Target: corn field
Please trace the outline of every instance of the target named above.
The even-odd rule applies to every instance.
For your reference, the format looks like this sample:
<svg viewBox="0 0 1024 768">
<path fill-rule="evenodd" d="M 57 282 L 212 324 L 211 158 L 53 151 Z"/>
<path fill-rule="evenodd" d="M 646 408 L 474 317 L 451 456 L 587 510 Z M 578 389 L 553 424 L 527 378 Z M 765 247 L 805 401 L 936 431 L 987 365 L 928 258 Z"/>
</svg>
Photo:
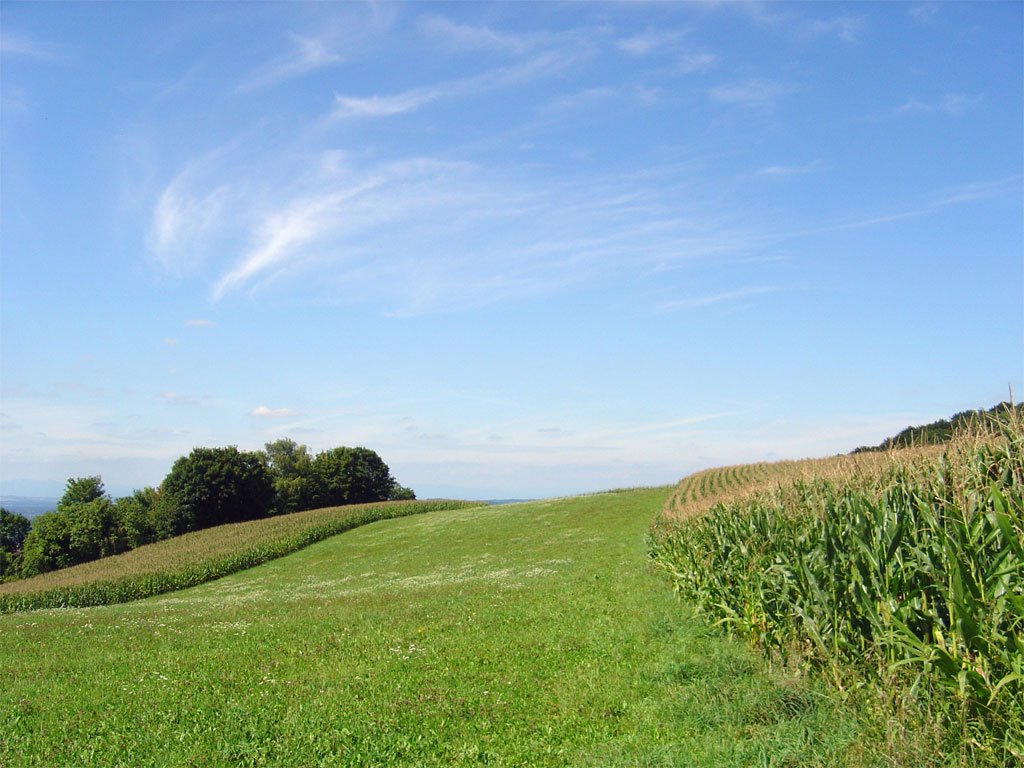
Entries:
<svg viewBox="0 0 1024 768">
<path fill-rule="evenodd" d="M 941 451 L 893 453 L 879 466 L 850 466 L 837 477 L 803 477 L 766 488 L 765 464 L 746 472 L 757 477 L 760 490 L 731 501 L 708 504 L 706 512 L 688 516 L 678 491 L 652 527 L 649 552 L 685 600 L 692 601 L 714 621 L 752 639 L 774 657 L 793 657 L 829 677 L 838 687 L 866 684 L 897 687 L 918 700 L 938 725 L 947 757 L 957 765 L 1011 765 L 1024 760 L 1024 431 L 1018 420 L 979 433 L 961 436 Z"/>
<path fill-rule="evenodd" d="M 25 579 L 0 584 L 0 614 L 47 608 L 82 607 L 122 603 L 195 586 L 284 556 L 332 536 L 372 522 L 428 512 L 475 507 L 481 503 L 447 500 L 397 501 L 331 507 L 208 528 L 140 547 L 126 553 L 89 562 Z"/>
</svg>

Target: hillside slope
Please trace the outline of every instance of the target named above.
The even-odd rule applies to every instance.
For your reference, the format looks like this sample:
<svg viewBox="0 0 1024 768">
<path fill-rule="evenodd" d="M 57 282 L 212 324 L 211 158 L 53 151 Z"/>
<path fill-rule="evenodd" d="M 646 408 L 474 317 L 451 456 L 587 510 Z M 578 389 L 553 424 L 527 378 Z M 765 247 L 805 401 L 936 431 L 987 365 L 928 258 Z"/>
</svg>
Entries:
<svg viewBox="0 0 1024 768">
<path fill-rule="evenodd" d="M 744 645 L 723 639 L 682 608 L 659 576 L 645 566 L 644 533 L 670 489 L 652 489 L 498 507 L 437 512 L 367 525 L 280 559 L 193 589 L 124 605 L 0 615 L 0 764 L 12 768 L 61 765 L 343 766 L 348 765 L 633 765 L 868 764 L 855 722 L 805 683 L 767 673 Z"/>
</svg>

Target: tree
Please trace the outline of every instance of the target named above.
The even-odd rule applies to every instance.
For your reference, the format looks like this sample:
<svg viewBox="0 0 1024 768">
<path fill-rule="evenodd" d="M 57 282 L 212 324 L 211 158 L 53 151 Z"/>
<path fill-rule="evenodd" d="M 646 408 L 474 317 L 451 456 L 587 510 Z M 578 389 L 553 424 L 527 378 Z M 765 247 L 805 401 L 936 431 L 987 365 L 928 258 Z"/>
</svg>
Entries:
<svg viewBox="0 0 1024 768">
<path fill-rule="evenodd" d="M 17 572 L 20 567 L 20 562 L 24 541 L 30 530 L 32 524 L 27 517 L 0 507 L 0 581 L 6 576 Z"/>
<path fill-rule="evenodd" d="M 276 441 L 265 443 L 265 451 L 269 470 L 274 477 L 287 477 L 308 476 L 312 461 L 307 446 L 299 444 L 289 438 L 282 438 Z"/>
<path fill-rule="evenodd" d="M 312 459 L 306 446 L 298 444 L 289 438 L 284 438 L 265 444 L 265 452 L 275 491 L 275 510 L 279 513 L 288 513 L 307 509 L 312 506 Z"/>
<path fill-rule="evenodd" d="M 403 486 L 395 482 L 392 488 L 388 498 L 395 501 L 408 500 L 415 500 L 416 498 L 415 492 L 411 488 Z"/>
<path fill-rule="evenodd" d="M 65 491 L 57 506 L 58 511 L 80 504 L 94 501 L 104 497 L 106 493 L 100 476 L 88 476 L 90 477 L 68 478 Z"/>
<path fill-rule="evenodd" d="M 224 448 L 196 448 L 186 457 L 177 459 L 161 487 L 159 506 L 161 513 L 166 515 L 173 535 L 222 524 L 242 521 L 266 516 L 271 510 L 274 499 L 273 480 L 263 453 L 241 452 L 234 446 Z"/>
<path fill-rule="evenodd" d="M 68 479 L 66 490 L 55 511 L 37 517 L 24 541 L 21 571 L 26 576 L 38 574 L 127 551 L 131 546 L 120 525 L 113 501 L 105 492 L 101 478 L 95 476 Z"/>
<path fill-rule="evenodd" d="M 170 520 L 160 515 L 158 504 L 159 492 L 150 486 L 143 489 L 134 491 L 132 495 L 117 499 L 114 503 L 116 517 L 122 534 L 130 549 L 167 538 L 171 535 Z"/>
<path fill-rule="evenodd" d="M 341 447 L 321 452 L 313 461 L 314 502 L 316 506 L 327 506 L 362 503 L 387 500 L 396 484 L 386 464 L 374 451 L 361 447 L 354 448 Z"/>
<path fill-rule="evenodd" d="M 65 567 L 74 564 L 69 557 L 70 545 L 70 520 L 68 515 L 53 511 L 35 517 L 32 528 L 25 540 L 22 556 L 22 575 L 28 577 Z"/>
</svg>

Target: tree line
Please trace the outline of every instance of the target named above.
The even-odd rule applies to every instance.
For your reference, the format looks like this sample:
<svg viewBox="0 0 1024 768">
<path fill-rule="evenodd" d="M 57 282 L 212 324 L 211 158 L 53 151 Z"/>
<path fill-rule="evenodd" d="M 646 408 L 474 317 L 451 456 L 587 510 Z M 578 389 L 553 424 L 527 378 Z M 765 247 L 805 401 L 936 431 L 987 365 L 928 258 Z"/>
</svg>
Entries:
<svg viewBox="0 0 1024 768">
<path fill-rule="evenodd" d="M 1001 423 L 1008 418 L 1024 419 L 1024 405 L 1010 402 L 1002 402 L 987 410 L 969 410 L 960 412 L 947 419 L 942 419 L 923 425 L 908 427 L 876 446 L 864 446 L 856 448 L 852 453 L 883 452 L 895 449 L 909 447 L 947 444 L 956 434 L 971 428 L 982 429 Z"/>
<path fill-rule="evenodd" d="M 237 447 L 197 448 L 177 460 L 158 488 L 148 487 L 114 500 L 105 490 L 100 476 L 70 478 L 55 510 L 30 520 L 0 507 L 0 580 L 27 577 L 120 553 L 167 538 L 213 526 L 322 507 L 390 500 L 415 500 L 414 491 L 399 484 L 377 452 L 361 447 L 337 447 L 313 455 L 307 447 L 287 438 L 267 443 L 263 451 L 239 451 Z"/>
</svg>

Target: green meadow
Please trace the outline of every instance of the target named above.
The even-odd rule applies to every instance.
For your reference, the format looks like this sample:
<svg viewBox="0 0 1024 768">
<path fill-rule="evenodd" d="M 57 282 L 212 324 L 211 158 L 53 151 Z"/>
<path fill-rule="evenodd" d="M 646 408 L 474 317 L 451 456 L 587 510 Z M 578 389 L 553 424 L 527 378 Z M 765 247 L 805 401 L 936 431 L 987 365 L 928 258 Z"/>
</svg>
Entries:
<svg viewBox="0 0 1024 768">
<path fill-rule="evenodd" d="M 873 752 L 865 720 L 808 679 L 765 664 L 744 642 L 729 640 L 682 605 L 646 557 L 645 534 L 672 489 L 660 487 L 504 506 L 446 510 L 366 524 L 271 562 L 186 590 L 119 605 L 26 611 L 0 616 L 0 766 L 277 766 L 436 765 L 805 766 L 887 764 Z"/>
</svg>

